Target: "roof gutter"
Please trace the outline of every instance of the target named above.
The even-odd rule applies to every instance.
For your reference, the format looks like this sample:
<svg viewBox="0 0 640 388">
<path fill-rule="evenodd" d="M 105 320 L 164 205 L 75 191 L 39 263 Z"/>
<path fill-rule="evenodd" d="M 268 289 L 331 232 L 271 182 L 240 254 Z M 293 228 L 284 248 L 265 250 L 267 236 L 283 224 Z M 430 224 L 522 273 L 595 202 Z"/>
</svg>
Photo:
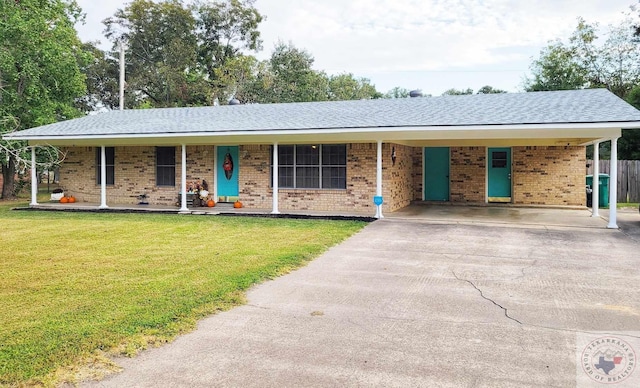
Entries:
<svg viewBox="0 0 640 388">
<path fill-rule="evenodd" d="M 511 136 L 515 134 L 511 131 L 519 131 L 534 130 L 538 131 L 561 130 L 577 131 L 582 130 L 614 130 L 640 128 L 640 121 L 634 122 L 609 122 L 587 123 L 546 124 L 484 125 L 434 126 L 377 127 L 349 128 L 290 129 L 286 130 L 250 130 L 238 131 L 234 130 L 203 132 L 175 132 L 153 133 L 106 134 L 86 135 L 22 135 L 18 132 L 3 135 L 4 140 L 24 140 L 37 142 L 56 141 L 99 140 L 138 139 L 157 139 L 203 137 L 220 137 L 291 136 L 349 134 L 369 134 L 374 135 L 379 134 L 408 133 L 438 133 L 447 132 L 451 133 L 460 132 L 498 132 L 509 131 Z"/>
</svg>

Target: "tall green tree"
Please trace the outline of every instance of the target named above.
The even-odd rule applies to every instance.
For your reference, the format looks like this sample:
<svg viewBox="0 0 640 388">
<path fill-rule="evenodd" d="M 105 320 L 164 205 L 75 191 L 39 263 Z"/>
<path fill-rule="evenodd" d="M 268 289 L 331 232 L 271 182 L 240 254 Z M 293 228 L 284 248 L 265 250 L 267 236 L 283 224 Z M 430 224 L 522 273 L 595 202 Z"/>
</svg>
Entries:
<svg viewBox="0 0 640 388">
<path fill-rule="evenodd" d="M 465 89 L 460 89 L 460 90 L 453 88 L 451 88 L 442 93 L 443 96 L 448 95 L 470 95 L 474 93 L 473 89 L 469 88 Z"/>
<path fill-rule="evenodd" d="M 80 116 L 81 112 L 75 107 L 76 99 L 85 94 L 85 79 L 79 67 L 88 59 L 82 48 L 73 24 L 80 18 L 80 10 L 74 0 L 0 0 L 0 134 L 34 127 Z M 14 176 L 21 163 L 27 163 L 26 143 L 1 141 L 0 146 L 0 160 L 4 182 L 1 198 L 10 198 L 15 195 Z"/>
<path fill-rule="evenodd" d="M 399 98 L 405 98 L 409 97 L 410 92 L 408 89 L 396 86 L 384 94 L 384 98 L 390 99 Z"/>
<path fill-rule="evenodd" d="M 624 155 L 622 159 L 636 160 L 640 160 L 640 129 L 628 129 L 624 131 L 623 136 L 620 140 L 618 150 L 620 155 Z M 631 105 L 640 110 L 640 85 L 636 85 L 627 95 L 625 99 Z"/>
<path fill-rule="evenodd" d="M 106 35 L 114 44 L 114 52 L 111 56 L 116 57 L 116 51 L 121 41 L 126 45 L 126 60 L 127 88 L 135 92 L 136 100 L 127 102 L 128 107 L 136 107 L 146 102 L 154 107 L 187 106 L 192 105 L 206 105 L 210 103 L 211 95 L 202 73 L 198 72 L 197 51 L 196 21 L 191 11 L 178 0 L 169 0 L 157 3 L 150 0 L 134 0 L 123 9 L 119 9 L 114 16 L 105 20 Z"/>
<path fill-rule="evenodd" d="M 328 98 L 335 101 L 346 100 L 372 99 L 381 98 L 383 97 L 382 93 L 378 92 L 369 79 L 365 78 L 358 78 L 349 72 L 348 73 L 330 76 L 328 80 Z"/>
<path fill-rule="evenodd" d="M 244 103 L 275 103 L 364 99 L 381 98 L 382 94 L 378 92 L 368 79 L 356 77 L 350 73 L 329 76 L 323 71 L 313 69 L 314 58 L 308 51 L 295 47 L 292 43 L 286 44 L 281 42 L 276 45 L 269 60 L 260 62 L 251 57 L 237 57 L 218 70 L 220 74 L 218 78 L 227 84 L 233 86 L 230 90 L 237 99 Z"/>
<path fill-rule="evenodd" d="M 477 91 L 477 94 L 500 94 L 507 93 L 507 91 L 495 88 L 489 85 L 486 85 L 482 87 Z"/>
<path fill-rule="evenodd" d="M 119 65 L 118 61 L 91 42 L 83 43 L 83 49 L 89 60 L 82 64 L 81 69 L 86 78 L 87 94 L 81 98 L 77 100 L 77 108 L 86 113 L 99 110 L 103 108 L 112 109 L 117 109 L 119 105 Z M 136 96 L 132 96 L 127 88 L 126 93 L 125 100 L 130 101 L 134 101 Z"/>
<path fill-rule="evenodd" d="M 526 80 L 524 86 L 527 91 L 576 89 L 598 87 L 604 87 L 637 107 L 632 91 L 640 85 L 640 40 L 634 35 L 635 29 L 632 20 L 628 18 L 605 30 L 600 29 L 597 23 L 590 24 L 580 17 L 575 30 L 566 41 L 557 40 L 541 51 L 540 57 L 533 62 L 531 66 L 533 77 Z M 634 159 L 640 157 L 635 150 L 640 149 L 640 138 L 635 130 L 624 130 L 622 138 L 618 141 L 618 155 L 620 159 Z M 609 153 L 608 144 L 603 144 L 603 158 Z M 588 149 L 588 156 L 592 155 L 592 149 Z"/>
<path fill-rule="evenodd" d="M 533 77 L 525 80 L 525 89 L 528 91 L 570 90 L 583 88 L 588 82 L 587 69 L 578 63 L 576 51 L 560 41 L 556 41 L 543 48 L 538 59 L 533 60 L 531 67 Z"/>
<path fill-rule="evenodd" d="M 531 66 L 533 78 L 527 79 L 524 86 L 527 91 L 576 89 L 587 87 L 605 87 L 623 99 L 635 85 L 640 84 L 640 44 L 634 40 L 634 31 L 631 19 L 626 19 L 618 25 L 609 27 L 602 38 L 598 36 L 599 27 L 597 23 L 590 24 L 580 17 L 577 27 L 566 43 L 560 40 L 555 41 L 541 51 L 540 57 L 534 60 Z"/>
<path fill-rule="evenodd" d="M 261 43 L 257 27 L 263 18 L 253 6 L 254 0 L 198 1 L 186 4 L 179 0 L 152 1 L 148 0 L 134 0 L 123 9 L 119 9 L 112 17 L 105 19 L 105 34 L 113 44 L 113 51 L 107 54 L 109 58 L 117 58 L 118 45 L 123 41 L 126 46 L 127 99 L 126 106 L 132 108 L 143 106 L 160 107 L 211 105 L 228 86 L 218 79 L 219 71 L 230 60 L 240 55 L 242 49 L 259 50 Z M 110 100 L 110 91 L 106 87 L 102 91 L 105 102 Z"/>
<path fill-rule="evenodd" d="M 217 77 L 216 70 L 222 67 L 229 61 L 241 55 L 241 50 L 258 51 L 262 49 L 262 43 L 260 39 L 259 24 L 263 21 L 263 17 L 254 6 L 256 0 L 232 0 L 220 2 L 213 2 L 198 0 L 193 7 L 196 20 L 196 32 L 199 44 L 198 51 L 198 62 L 205 70 L 207 75 L 213 79 Z"/>
<path fill-rule="evenodd" d="M 292 102 L 323 101 L 328 100 L 328 79 L 325 73 L 313 69 L 314 57 L 304 49 L 298 49 L 290 43 L 286 44 L 281 42 L 275 48 L 269 61 L 269 70 L 271 74 L 260 74 L 258 78 L 263 80 L 263 85 L 267 87 L 265 93 L 267 98 L 265 102 Z"/>
</svg>

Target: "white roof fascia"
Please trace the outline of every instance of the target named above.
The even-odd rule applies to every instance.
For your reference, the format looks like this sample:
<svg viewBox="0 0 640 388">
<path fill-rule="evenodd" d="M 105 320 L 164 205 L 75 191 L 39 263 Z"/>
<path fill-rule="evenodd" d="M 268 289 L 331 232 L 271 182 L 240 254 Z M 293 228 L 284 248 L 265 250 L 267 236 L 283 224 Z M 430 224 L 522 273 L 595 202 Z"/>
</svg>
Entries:
<svg viewBox="0 0 640 388">
<path fill-rule="evenodd" d="M 379 127 L 312 129 L 262 130 L 199 132 L 187 132 L 123 134 L 73 135 L 25 136 L 6 134 L 2 137 L 8 140 L 52 141 L 77 140 L 137 139 L 207 137 L 225 137 L 230 136 L 237 137 L 268 136 L 292 136 L 345 134 L 372 134 L 376 140 L 376 134 L 385 135 L 386 140 L 393 140 L 395 134 L 403 134 L 402 139 L 411 134 L 422 134 L 416 139 L 428 139 L 433 137 L 424 135 L 447 133 L 451 135 L 444 138 L 460 139 L 458 132 L 472 132 L 477 139 L 478 132 L 486 132 L 494 135 L 499 133 L 503 138 L 507 131 L 509 137 L 518 138 L 529 137 L 533 134 L 535 138 L 549 137 L 549 133 L 544 134 L 539 132 L 567 131 L 577 136 L 585 136 L 574 132 L 589 130 L 608 130 L 606 134 L 600 133 L 597 137 L 620 137 L 621 129 L 640 128 L 640 122 L 601 122 L 599 123 L 540 124 L 490 125 L 399 127 Z"/>
</svg>

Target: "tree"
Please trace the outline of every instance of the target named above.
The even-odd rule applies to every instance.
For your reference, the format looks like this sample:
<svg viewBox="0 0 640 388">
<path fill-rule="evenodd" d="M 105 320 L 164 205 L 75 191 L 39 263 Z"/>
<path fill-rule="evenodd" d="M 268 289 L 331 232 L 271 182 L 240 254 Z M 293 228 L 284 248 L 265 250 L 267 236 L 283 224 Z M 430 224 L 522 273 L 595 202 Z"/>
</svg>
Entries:
<svg viewBox="0 0 640 388">
<path fill-rule="evenodd" d="M 474 93 L 473 89 L 469 88 L 468 88 L 465 90 L 462 89 L 460 90 L 453 88 L 447 90 L 442 94 L 443 96 L 448 95 L 470 95 Z"/>
<path fill-rule="evenodd" d="M 344 100 L 373 99 L 382 97 L 382 94 L 377 91 L 374 85 L 371 84 L 369 79 L 365 78 L 356 78 L 350 73 L 346 74 L 342 74 L 329 77 L 328 84 L 328 96 L 329 100 L 337 101 Z"/>
<path fill-rule="evenodd" d="M 533 78 L 525 80 L 525 91 L 534 91 L 569 90 L 584 88 L 588 83 L 588 79 L 587 70 L 578 63 L 576 59 L 577 53 L 571 48 L 559 41 L 550 44 L 541 51 L 539 58 L 533 61 L 531 67 Z"/>
<path fill-rule="evenodd" d="M 366 78 L 357 78 L 351 73 L 329 76 L 324 72 L 313 69 L 314 58 L 310 53 L 303 49 L 296 48 L 292 43 L 286 44 L 279 42 L 273 50 L 270 60 L 259 62 L 252 57 L 238 57 L 216 71 L 218 79 L 230 86 L 236 98 L 243 103 L 274 103 L 364 99 L 381 98 L 382 96 Z"/>
<path fill-rule="evenodd" d="M 121 41 L 126 43 L 126 59 L 127 86 L 137 98 L 133 101 L 129 100 L 127 105 L 132 108 L 146 102 L 155 107 L 187 106 L 194 105 L 207 105 L 211 103 L 211 92 L 202 73 L 198 72 L 197 54 L 198 50 L 197 37 L 195 32 L 196 21 L 191 11 L 183 6 L 179 0 L 169 0 L 157 3 L 150 0 L 134 0 L 123 9 L 119 9 L 114 16 L 105 20 L 106 36 L 114 42 L 114 52 Z"/>
<path fill-rule="evenodd" d="M 640 160 L 640 129 L 628 129 L 624 131 L 623 136 L 620 140 L 618 150 L 620 155 L 622 155 L 621 159 Z M 640 109 L 640 85 L 636 85 L 626 96 L 626 101 L 638 109 Z"/>
<path fill-rule="evenodd" d="M 1 0 L 0 8 L 0 134 L 30 128 L 80 116 L 81 112 L 74 106 L 76 99 L 85 93 L 85 79 L 79 66 L 88 59 L 82 50 L 81 44 L 73 25 L 80 17 L 80 11 L 74 0 L 25 0 L 15 1 Z M 25 155 L 27 150 L 25 142 L 3 141 L 0 144 L 0 160 L 4 182 L 1 198 L 12 198 L 15 194 L 14 177 L 18 168 L 24 168 L 30 158 Z"/>
<path fill-rule="evenodd" d="M 385 92 L 384 98 L 390 99 L 399 98 L 405 98 L 409 97 L 409 95 L 410 91 L 407 89 L 399 87 L 394 87 L 386 93 Z"/>
<path fill-rule="evenodd" d="M 477 94 L 500 94 L 507 93 L 507 91 L 499 89 L 494 88 L 491 86 L 487 85 L 482 87 L 478 90 Z"/>
<path fill-rule="evenodd" d="M 198 52 L 200 65 L 212 79 L 216 78 L 215 70 L 221 68 L 230 60 L 239 56 L 241 48 L 253 51 L 258 51 L 263 47 L 258 28 L 263 18 L 254 6 L 255 0 L 231 0 L 224 2 L 211 2 L 198 1 L 194 6 L 196 17 L 197 34 L 199 45 Z"/>
<path fill-rule="evenodd" d="M 81 71 L 85 75 L 86 79 L 87 94 L 78 100 L 76 106 L 82 111 L 86 113 L 98 110 L 102 108 L 115 109 L 119 108 L 119 63 L 111 56 L 100 49 L 92 42 L 83 43 L 83 51 L 89 56 L 89 60 L 81 66 Z M 125 101 L 133 101 L 135 98 L 126 89 Z"/>
<path fill-rule="evenodd" d="M 119 9 L 112 17 L 105 19 L 105 35 L 113 42 L 113 52 L 107 54 L 109 63 L 118 57 L 116 50 L 121 41 L 126 43 L 127 73 L 127 92 L 126 107 L 131 108 L 144 106 L 155 107 L 212 105 L 215 99 L 230 88 L 218 79 L 219 71 L 227 62 L 240 55 L 242 49 L 258 50 L 261 44 L 257 27 L 263 18 L 253 6 L 254 0 L 229 0 L 218 2 L 198 1 L 191 5 L 185 5 L 179 0 L 166 0 L 158 2 L 147 0 L 134 0 L 123 9 Z M 105 105 L 111 105 L 112 92 L 106 87 L 98 90 L 105 101 Z"/>
<path fill-rule="evenodd" d="M 552 43 L 542 51 L 540 57 L 532 63 L 533 78 L 525 81 L 526 91 L 576 89 L 594 87 L 604 87 L 632 104 L 636 104 L 636 98 L 632 91 L 640 85 L 640 41 L 634 34 L 636 30 L 631 19 L 627 18 L 615 26 L 610 26 L 601 39 L 597 34 L 599 30 L 596 23 L 590 24 L 580 17 L 576 29 L 565 43 L 559 40 Z M 639 157 L 636 150 L 640 149 L 640 138 L 635 130 L 623 130 L 623 136 L 618 143 L 618 155 L 620 159 L 631 159 Z M 608 154 L 608 144 L 603 144 L 603 153 Z M 592 151 L 588 149 L 588 157 Z"/>
<path fill-rule="evenodd" d="M 640 45 L 634 41 L 634 30 L 630 19 L 626 19 L 616 26 L 610 26 L 604 39 L 600 40 L 597 34 L 598 23 L 590 24 L 580 17 L 576 29 L 569 38 L 569 42 L 555 41 L 542 50 L 540 57 L 531 64 L 533 79 L 525 80 L 525 87 L 526 91 L 551 90 L 562 90 L 577 89 L 587 87 L 605 87 L 623 99 L 631 89 L 640 82 Z"/>
</svg>

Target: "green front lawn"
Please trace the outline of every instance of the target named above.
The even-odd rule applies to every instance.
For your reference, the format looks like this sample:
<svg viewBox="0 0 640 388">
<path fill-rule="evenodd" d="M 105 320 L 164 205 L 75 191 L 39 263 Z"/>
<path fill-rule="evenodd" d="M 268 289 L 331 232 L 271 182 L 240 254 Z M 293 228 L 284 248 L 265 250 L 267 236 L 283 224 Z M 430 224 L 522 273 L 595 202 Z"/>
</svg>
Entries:
<svg viewBox="0 0 640 388">
<path fill-rule="evenodd" d="M 16 203 L 0 203 L 0 302 L 0 385 L 33 384 L 51 385 L 69 377 L 60 372 L 82 365 L 103 352 L 132 354 L 151 343 L 161 343 L 194 328 L 197 318 L 243 303 L 245 290 L 258 282 L 283 274 L 297 267 L 361 229 L 365 224 L 361 222 L 138 214 L 106 214 L 9 211 Z"/>
</svg>

